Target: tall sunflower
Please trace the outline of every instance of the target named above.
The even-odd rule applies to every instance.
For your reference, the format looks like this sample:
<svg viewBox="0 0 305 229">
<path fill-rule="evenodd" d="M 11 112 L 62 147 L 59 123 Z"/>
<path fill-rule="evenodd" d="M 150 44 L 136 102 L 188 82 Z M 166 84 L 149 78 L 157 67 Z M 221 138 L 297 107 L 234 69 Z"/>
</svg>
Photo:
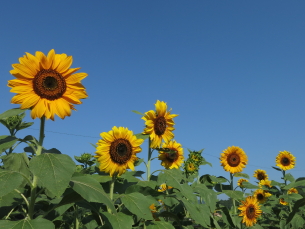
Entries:
<svg viewBox="0 0 305 229">
<path fill-rule="evenodd" d="M 261 181 L 262 180 L 268 180 L 268 176 L 265 170 L 258 169 L 254 171 L 254 173 L 253 178 L 254 176 L 257 180 Z"/>
<path fill-rule="evenodd" d="M 44 116 L 48 119 L 54 120 L 55 113 L 56 115 L 63 119 L 67 116 L 71 116 L 71 110 L 75 110 L 73 104 L 82 104 L 80 100 L 88 97 L 84 87 L 80 82 L 88 75 L 85 73 L 79 73 L 73 74 L 81 68 L 70 68 L 72 61 L 72 56 L 68 56 L 65 54 L 56 54 L 53 48 L 46 57 L 42 52 L 36 51 L 35 56 L 29 53 L 19 58 L 19 63 L 12 65 L 13 69 L 9 72 L 17 79 L 9 80 L 7 85 L 11 88 L 10 92 L 17 93 L 10 102 L 16 104 L 21 104 L 21 109 L 26 109 L 31 108 L 31 117 L 34 119 Z"/>
<path fill-rule="evenodd" d="M 298 190 L 295 188 L 290 188 L 287 192 L 288 194 L 292 194 L 293 193 L 298 194 Z"/>
<path fill-rule="evenodd" d="M 224 169 L 229 172 L 233 174 L 234 173 L 241 172 L 246 165 L 248 161 L 247 155 L 245 153 L 240 147 L 235 146 L 231 146 L 224 150 L 221 154 L 220 162 Z"/>
<path fill-rule="evenodd" d="M 156 148 L 160 147 L 162 140 L 162 139 L 166 142 L 170 141 L 174 136 L 175 135 L 171 132 L 176 128 L 173 127 L 175 123 L 174 124 L 173 118 L 179 115 L 169 113 L 172 111 L 167 111 L 167 105 L 165 102 L 157 100 L 156 104 L 155 105 L 156 111 L 151 110 L 145 113 L 145 114 L 142 118 L 145 122 L 146 127 L 145 128 L 143 134 L 148 134 L 150 135 L 151 143 L 151 148 Z"/>
<path fill-rule="evenodd" d="M 242 211 L 241 212 L 239 215 L 239 216 L 243 216 L 243 218 L 242 222 L 246 224 L 247 227 L 253 226 L 257 221 L 257 218 L 262 214 L 262 210 L 260 210 L 260 207 L 258 203 L 257 199 L 251 196 L 248 196 L 245 201 L 240 201 L 243 203 L 237 208 Z"/>
<path fill-rule="evenodd" d="M 264 187 L 263 186 L 271 188 L 272 187 L 271 182 L 270 180 L 260 180 L 259 185 L 260 188 Z"/>
<path fill-rule="evenodd" d="M 283 170 L 287 170 L 292 169 L 294 168 L 296 159 L 290 152 L 286 151 L 280 151 L 276 158 L 276 165 L 282 169 Z"/>
<path fill-rule="evenodd" d="M 242 188 L 244 188 L 243 183 L 244 182 L 249 182 L 247 181 L 249 180 L 245 179 L 242 178 L 238 180 L 237 185 Z"/>
<path fill-rule="evenodd" d="M 270 193 L 266 191 L 261 189 L 257 189 L 253 194 L 253 197 L 256 198 L 257 201 L 262 204 L 263 203 L 265 203 L 268 197 L 272 196 L 271 195 Z"/>
<path fill-rule="evenodd" d="M 110 174 L 111 177 L 115 174 L 120 175 L 124 173 L 128 169 L 134 170 L 134 162 L 138 160 L 136 153 L 142 152 L 140 146 L 144 140 L 142 139 L 137 139 L 133 132 L 123 127 L 119 127 L 114 126 L 110 132 L 104 132 L 100 134 L 103 139 L 99 140 L 97 144 L 96 153 L 97 155 L 95 156 L 100 164 L 99 168 L 100 170 Z"/>
<path fill-rule="evenodd" d="M 167 143 L 163 143 L 162 146 L 162 148 L 166 149 L 165 148 L 170 150 L 172 152 L 159 151 L 159 155 L 158 157 L 160 161 L 161 159 L 161 165 L 165 167 L 167 169 L 179 168 L 183 162 L 184 158 L 183 153 L 183 149 L 180 143 L 178 143 L 174 140 L 172 140 Z"/>
</svg>

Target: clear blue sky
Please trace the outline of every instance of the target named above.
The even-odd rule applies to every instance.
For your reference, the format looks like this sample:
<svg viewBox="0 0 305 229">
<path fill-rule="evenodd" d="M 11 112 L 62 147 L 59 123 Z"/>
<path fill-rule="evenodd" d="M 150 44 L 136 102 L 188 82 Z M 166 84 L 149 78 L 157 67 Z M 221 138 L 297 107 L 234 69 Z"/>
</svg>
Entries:
<svg viewBox="0 0 305 229">
<path fill-rule="evenodd" d="M 49 148 L 54 147 L 71 156 L 89 152 L 93 154 L 95 150 L 89 143 L 97 143 L 101 132 L 109 131 L 114 126 L 127 127 L 137 133 L 143 130 L 144 122 L 139 115 L 132 113 L 131 109 L 143 112 L 153 109 L 156 100 L 165 101 L 175 114 L 180 114 L 176 119 L 175 139 L 186 149 L 198 150 L 205 148 L 203 156 L 213 164 L 212 168 L 204 165 L 201 169 L 201 174 L 229 176 L 220 165 L 218 157 L 225 148 L 233 145 L 240 146 L 248 154 L 249 164 L 244 171 L 252 176 L 255 169 L 266 169 L 271 179 L 280 180 L 280 173 L 271 168 L 279 151 L 288 150 L 297 158 L 297 166 L 290 172 L 296 177 L 304 176 L 305 169 L 302 165 L 305 159 L 305 121 L 304 95 L 305 83 L 305 29 L 305 1 L 206 1 L 92 1 L 68 0 L 66 1 L 4 1 L 0 3 L 1 54 L 0 68 L 1 112 L 19 105 L 9 104 L 13 94 L 9 92 L 6 82 L 14 77 L 10 75 L 11 65 L 27 52 L 41 51 L 45 53 L 54 48 L 57 53 L 65 53 L 74 57 L 73 67 L 81 67 L 80 72 L 85 72 L 90 75 L 82 81 L 87 90 L 89 97 L 76 107 L 78 111 L 63 120 L 57 117 L 55 122 L 49 120 L 46 124 L 46 137 L 44 147 Z M 31 133 L 38 137 L 39 120 L 37 118 L 32 130 L 19 132 L 21 137 Z M 145 158 L 147 153 L 147 143 L 143 143 L 143 153 L 137 156 Z M 155 169 L 161 169 L 159 161 L 152 161 Z M 1 135 L 7 134 L 4 128 L 0 127 Z M 73 136 L 66 134 L 74 134 L 92 137 Z M 31 121 L 28 112 L 26 121 Z"/>
</svg>

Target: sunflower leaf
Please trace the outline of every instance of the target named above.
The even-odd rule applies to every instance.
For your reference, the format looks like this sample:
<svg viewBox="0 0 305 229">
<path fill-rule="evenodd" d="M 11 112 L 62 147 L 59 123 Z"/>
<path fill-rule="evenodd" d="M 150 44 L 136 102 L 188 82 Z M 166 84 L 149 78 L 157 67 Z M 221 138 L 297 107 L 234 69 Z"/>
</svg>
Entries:
<svg viewBox="0 0 305 229">
<path fill-rule="evenodd" d="M 132 226 L 134 223 L 132 216 L 127 215 L 121 212 L 120 211 L 117 215 L 113 215 L 107 212 L 103 212 L 102 215 L 104 215 L 106 218 L 108 222 L 106 223 L 110 223 L 112 227 L 112 228 L 119 229 L 132 228 Z"/>
<path fill-rule="evenodd" d="M 8 149 L 14 145 L 18 139 L 18 138 L 11 136 L 6 135 L 2 135 L 1 137 L 0 135 L 0 153 L 1 153 Z"/>
<path fill-rule="evenodd" d="M 6 170 L 2 170 L 0 173 L 0 182 L 1 186 L 0 191 L 0 196 L 3 196 L 9 193 L 20 186 L 24 180 L 24 178 L 21 173 L 20 173 L 16 171 Z"/>
<path fill-rule="evenodd" d="M 152 214 L 149 208 L 149 206 L 154 202 L 149 198 L 140 193 L 128 193 L 130 194 L 126 194 L 122 195 L 121 200 L 127 209 L 138 217 L 141 218 L 148 220 L 153 220 Z"/>
<path fill-rule="evenodd" d="M 61 154 L 48 153 L 44 153 L 31 159 L 29 166 L 31 171 L 34 175 L 38 177 L 38 184 L 48 189 L 49 191 L 59 197 L 64 192 L 68 185 L 73 173 L 74 173 L 76 166 L 73 160 L 67 155 Z"/>
<path fill-rule="evenodd" d="M 278 171 L 282 171 L 282 170 L 276 167 L 272 166 L 272 168 Z"/>
<path fill-rule="evenodd" d="M 13 109 L 8 110 L 1 114 L 0 115 L 0 119 L 2 119 L 17 115 L 19 115 L 21 113 L 25 112 L 26 110 L 21 109 L 17 108 L 13 108 Z"/>
<path fill-rule="evenodd" d="M 150 135 L 146 134 L 139 133 L 134 135 L 138 138 L 136 139 L 140 139 L 147 140 L 145 139 L 149 138 Z"/>
<path fill-rule="evenodd" d="M 145 221 L 146 228 L 149 229 L 175 229 L 175 228 L 171 223 L 164 221 L 153 221 L 151 222 L 147 221 L 146 223 Z"/>
<path fill-rule="evenodd" d="M 242 181 L 242 185 L 244 188 L 251 189 L 258 189 L 259 187 L 248 182 L 244 181 L 243 183 Z"/>
<path fill-rule="evenodd" d="M 142 113 L 138 111 L 134 110 L 131 111 L 133 112 L 140 115 L 144 116 L 145 114 Z"/>
<path fill-rule="evenodd" d="M 33 220 L 26 219 L 17 221 L 0 220 L 0 228 L 15 229 L 42 229 L 40 228 L 49 229 L 54 229 L 55 227 L 55 226 L 51 221 L 41 218 L 37 218 Z"/>
<path fill-rule="evenodd" d="M 294 182 L 295 180 L 291 173 L 287 173 L 287 175 L 286 173 L 284 179 L 290 181 L 290 182 Z"/>
<path fill-rule="evenodd" d="M 88 175 L 84 175 L 86 176 L 73 176 L 71 179 L 70 185 L 72 186 L 72 189 L 82 196 L 85 199 L 89 202 L 94 202 L 103 203 L 109 207 L 114 214 L 116 211 L 114 207 L 112 202 L 100 184 L 100 183 L 90 176 Z"/>
<path fill-rule="evenodd" d="M 249 179 L 250 179 L 249 175 L 245 173 L 236 173 L 235 172 L 234 177 L 243 177 Z"/>
<path fill-rule="evenodd" d="M 223 190 L 223 193 L 232 198 L 232 199 L 241 200 L 243 199 L 243 192 L 239 191 L 225 190 Z"/>
</svg>

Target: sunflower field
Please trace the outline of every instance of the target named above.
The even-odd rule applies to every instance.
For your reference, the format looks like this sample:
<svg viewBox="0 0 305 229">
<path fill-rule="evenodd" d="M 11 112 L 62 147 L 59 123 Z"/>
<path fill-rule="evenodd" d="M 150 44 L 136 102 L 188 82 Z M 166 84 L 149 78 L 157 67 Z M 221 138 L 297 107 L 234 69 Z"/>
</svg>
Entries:
<svg viewBox="0 0 305 229">
<path fill-rule="evenodd" d="M 79 105 L 88 96 L 85 88 L 80 81 L 88 75 L 84 73 L 75 73 L 81 68 L 70 68 L 73 58 L 64 54 L 57 54 L 52 50 L 46 55 L 40 51 L 33 55 L 29 53 L 19 58 L 19 63 L 13 64 L 10 72 L 15 78 L 9 81 L 10 92 L 16 93 L 10 102 L 21 106 L 4 112 L 0 116 L 0 121 L 8 130 L 7 135 L 0 136 L 1 159 L 0 182 L 0 228 L 25 229 L 29 228 L 34 229 L 93 229 L 97 228 L 110 229 L 152 229 L 235 228 L 250 228 L 254 229 L 269 228 L 294 229 L 305 228 L 305 177 L 295 178 L 288 171 L 295 167 L 296 159 L 291 152 L 281 150 L 275 159 L 274 169 L 278 171 L 278 181 L 270 180 L 265 170 L 256 169 L 251 175 L 242 172 L 249 162 L 246 152 L 239 146 L 229 146 L 219 155 L 220 165 L 227 173 L 227 177 L 208 174 L 200 175 L 199 166 L 212 166 L 202 155 L 203 150 L 193 151 L 183 149 L 182 145 L 174 140 L 174 118 L 178 116 L 169 109 L 166 102 L 157 100 L 154 109 L 144 113 L 133 111 L 141 116 L 145 126 L 142 133 L 135 134 L 128 127 L 115 127 L 100 134 L 101 139 L 95 144 L 92 153 L 85 153 L 73 159 L 54 148 L 49 149 L 43 148 L 45 120 L 55 120 L 55 115 L 63 119 L 71 115 L 75 105 Z M 29 127 L 34 123 L 23 121 L 28 109 L 32 119 L 40 119 L 40 136 L 19 136 L 18 131 Z M 152 172 L 152 163 L 156 158 L 164 169 Z M 148 149 L 140 148 L 144 141 L 148 141 Z M 253 184 L 249 182 L 250 176 L 254 176 L 257 181 Z M 23 150 L 16 147 L 22 143 L 28 145 Z M 145 171 L 136 169 L 140 164 L 144 165 Z M 220 199 L 218 195 L 227 195 L 227 200 Z"/>
</svg>

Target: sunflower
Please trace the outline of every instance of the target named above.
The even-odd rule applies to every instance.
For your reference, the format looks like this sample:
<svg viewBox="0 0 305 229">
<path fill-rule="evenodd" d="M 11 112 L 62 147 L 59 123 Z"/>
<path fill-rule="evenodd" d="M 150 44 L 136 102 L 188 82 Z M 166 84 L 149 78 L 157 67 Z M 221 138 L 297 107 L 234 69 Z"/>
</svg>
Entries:
<svg viewBox="0 0 305 229">
<path fill-rule="evenodd" d="M 27 109 L 31 108 L 31 115 L 32 119 L 44 117 L 54 120 L 55 113 L 56 115 L 63 119 L 67 116 L 71 116 L 71 109 L 76 110 L 72 104 L 82 104 L 80 100 L 88 97 L 84 87 L 80 82 L 88 75 L 85 73 L 72 74 L 81 68 L 70 68 L 72 61 L 72 56 L 68 56 L 65 54 L 56 54 L 53 48 L 46 57 L 42 52 L 37 51 L 35 56 L 29 53 L 19 58 L 20 63 L 14 64 L 12 65 L 13 69 L 9 72 L 17 79 L 9 80 L 7 85 L 11 88 L 10 92 L 17 93 L 12 99 L 10 103 L 17 104 L 21 104 L 21 109 Z"/>
<path fill-rule="evenodd" d="M 169 189 L 172 189 L 174 187 L 168 186 L 164 183 L 165 184 L 161 184 L 159 187 L 158 192 L 163 192 Z"/>
<path fill-rule="evenodd" d="M 282 169 L 283 170 L 287 170 L 292 169 L 294 168 L 296 159 L 290 152 L 286 151 L 280 151 L 280 152 L 276 158 L 276 165 Z"/>
<path fill-rule="evenodd" d="M 261 189 L 258 189 L 253 193 L 253 197 L 256 198 L 257 201 L 262 204 L 262 203 L 266 202 L 267 198 L 271 196 L 272 195 L 268 192 Z"/>
<path fill-rule="evenodd" d="M 262 210 L 260 210 L 260 207 L 258 203 L 257 199 L 251 196 L 248 196 L 245 201 L 240 201 L 243 203 L 237 208 L 242 211 L 241 212 L 239 215 L 239 216 L 243 216 L 243 218 L 242 222 L 246 224 L 247 227 L 253 226 L 257 221 L 257 218 L 262 214 Z"/>
<path fill-rule="evenodd" d="M 172 152 L 169 152 L 159 151 L 159 155 L 158 157 L 160 161 L 161 159 L 161 165 L 165 167 L 167 169 L 179 168 L 183 162 L 184 158 L 183 153 L 183 149 L 180 143 L 178 143 L 174 140 L 172 140 L 167 143 L 163 143 L 161 148 L 168 149 Z"/>
<path fill-rule="evenodd" d="M 290 188 L 287 192 L 288 194 L 292 194 L 293 193 L 298 194 L 298 190 L 295 188 Z"/>
<path fill-rule="evenodd" d="M 284 205 L 288 205 L 289 203 L 284 200 L 284 198 L 280 198 L 279 200 L 280 204 Z"/>
<path fill-rule="evenodd" d="M 108 173 L 112 176 L 115 174 L 120 175 L 124 173 L 128 169 L 134 170 L 134 162 L 138 160 L 136 153 L 142 152 L 140 146 L 144 140 L 142 139 L 137 139 L 133 132 L 123 127 L 118 127 L 114 126 L 110 132 L 104 132 L 100 134 L 103 139 L 99 140 L 97 144 L 96 153 L 97 155 L 95 156 L 100 164 L 99 167 L 100 171 Z"/>
<path fill-rule="evenodd" d="M 254 173 L 253 178 L 254 176 L 257 180 L 261 181 L 262 180 L 268 180 L 268 176 L 265 170 L 258 169 L 254 171 Z"/>
<path fill-rule="evenodd" d="M 272 187 L 271 182 L 270 180 L 261 180 L 259 183 L 259 187 L 262 188 L 264 186 L 271 188 Z"/>
<path fill-rule="evenodd" d="M 234 146 L 230 147 L 229 147 L 222 152 L 221 155 L 220 162 L 223 167 L 224 167 L 225 171 L 227 171 L 233 174 L 234 173 L 241 172 L 247 163 L 248 161 L 247 156 L 243 150 L 240 147 Z"/>
<path fill-rule="evenodd" d="M 237 183 L 239 187 L 240 186 L 241 188 L 245 188 L 244 187 L 242 183 L 244 182 L 248 182 L 248 180 L 246 179 L 240 178 L 242 179 L 239 179 Z"/>
<path fill-rule="evenodd" d="M 185 168 L 186 172 L 191 173 L 196 172 L 198 170 L 198 166 L 194 163 L 192 162 L 188 162 L 185 164 Z"/>
<path fill-rule="evenodd" d="M 146 121 L 145 122 L 146 127 L 144 130 L 143 134 L 147 134 L 150 135 L 151 143 L 150 147 L 152 148 L 156 148 L 160 147 L 162 140 L 162 139 L 166 142 L 170 141 L 174 136 L 175 135 L 171 132 L 175 129 L 173 126 L 175 124 L 173 120 L 174 117 L 179 116 L 175 114 L 170 114 L 170 111 L 167 111 L 167 105 L 165 102 L 157 100 L 156 104 L 155 105 L 156 111 L 151 110 L 145 113 L 145 115 L 141 118 Z"/>
</svg>

